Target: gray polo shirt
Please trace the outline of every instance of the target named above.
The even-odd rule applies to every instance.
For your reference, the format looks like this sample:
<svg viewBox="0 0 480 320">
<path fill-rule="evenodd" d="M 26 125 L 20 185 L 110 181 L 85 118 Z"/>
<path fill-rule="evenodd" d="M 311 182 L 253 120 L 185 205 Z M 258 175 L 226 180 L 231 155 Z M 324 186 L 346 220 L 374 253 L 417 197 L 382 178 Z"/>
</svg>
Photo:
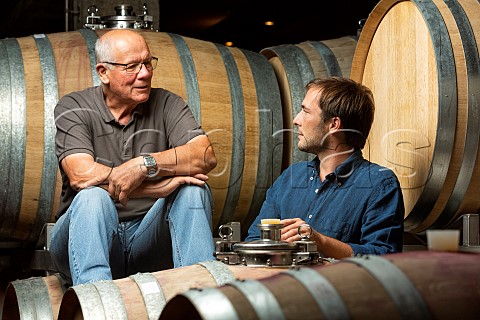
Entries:
<svg viewBox="0 0 480 320">
<path fill-rule="evenodd" d="M 115 167 L 127 161 L 140 155 L 163 151 L 184 144 L 196 136 L 205 134 L 193 116 L 188 106 L 180 96 L 161 88 L 152 88 L 150 96 L 148 101 L 137 106 L 129 122 L 125 125 L 119 124 L 106 106 L 101 86 L 97 86 L 81 91 L 68 94 L 62 97 L 55 108 L 56 139 L 56 154 L 60 162 L 66 156 L 76 153 L 86 153 L 91 155 L 97 162 L 111 167 Z M 118 202 L 116 205 L 120 219 L 125 220 L 144 215 L 157 199 L 142 198 L 140 199 L 130 199 L 126 208 Z M 60 205 L 56 216 L 57 220 L 67 209 L 77 192 L 71 188 L 68 178 L 60 166 L 62 177 L 62 191 Z"/>
</svg>

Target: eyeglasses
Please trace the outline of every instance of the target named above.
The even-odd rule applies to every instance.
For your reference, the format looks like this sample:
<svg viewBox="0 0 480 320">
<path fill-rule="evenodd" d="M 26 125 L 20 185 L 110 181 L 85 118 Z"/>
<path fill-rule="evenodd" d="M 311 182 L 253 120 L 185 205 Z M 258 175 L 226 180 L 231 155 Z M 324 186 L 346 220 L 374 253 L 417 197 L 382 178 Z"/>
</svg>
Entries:
<svg viewBox="0 0 480 320">
<path fill-rule="evenodd" d="M 101 63 L 106 63 L 115 66 L 119 66 L 123 67 L 123 70 L 128 74 L 135 74 L 139 73 L 143 65 L 149 71 L 150 71 L 154 70 L 157 66 L 158 58 L 156 57 L 151 57 L 151 58 L 143 62 L 137 63 L 132 63 L 126 64 L 110 62 L 103 62 Z"/>
</svg>

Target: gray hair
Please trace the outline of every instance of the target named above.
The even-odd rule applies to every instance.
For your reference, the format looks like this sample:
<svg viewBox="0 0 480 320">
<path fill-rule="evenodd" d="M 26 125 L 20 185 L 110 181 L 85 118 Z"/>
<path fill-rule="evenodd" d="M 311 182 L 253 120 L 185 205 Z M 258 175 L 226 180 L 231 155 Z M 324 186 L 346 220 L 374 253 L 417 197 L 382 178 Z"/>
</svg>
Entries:
<svg viewBox="0 0 480 320">
<path fill-rule="evenodd" d="M 95 51 L 97 63 L 106 62 L 104 61 L 113 62 L 114 58 L 112 52 L 113 52 L 112 48 L 111 39 L 110 37 L 100 37 L 96 42 L 95 47 Z"/>
</svg>

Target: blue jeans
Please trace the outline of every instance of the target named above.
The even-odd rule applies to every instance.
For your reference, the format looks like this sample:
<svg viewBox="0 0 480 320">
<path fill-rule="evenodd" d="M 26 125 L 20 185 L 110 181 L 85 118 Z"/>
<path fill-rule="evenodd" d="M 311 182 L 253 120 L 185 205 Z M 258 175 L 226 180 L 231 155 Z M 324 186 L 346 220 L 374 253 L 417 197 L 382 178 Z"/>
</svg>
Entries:
<svg viewBox="0 0 480 320">
<path fill-rule="evenodd" d="M 69 208 L 56 222 L 51 235 L 50 251 L 54 263 L 60 273 L 72 280 L 73 285 L 122 278 L 138 272 L 151 272 L 190 265 L 203 261 L 214 260 L 214 245 L 212 229 L 212 198 L 209 188 L 190 185 L 183 185 L 167 198 L 159 198 L 144 217 L 126 221 L 119 221 L 114 203 L 107 191 L 98 187 L 94 187 L 82 190 L 76 195 Z"/>
</svg>

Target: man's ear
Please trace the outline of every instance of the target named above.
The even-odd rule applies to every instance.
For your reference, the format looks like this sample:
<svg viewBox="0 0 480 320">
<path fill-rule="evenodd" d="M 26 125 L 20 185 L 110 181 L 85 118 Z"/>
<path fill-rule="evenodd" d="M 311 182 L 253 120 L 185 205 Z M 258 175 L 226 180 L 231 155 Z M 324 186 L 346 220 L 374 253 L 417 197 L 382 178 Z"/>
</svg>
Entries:
<svg viewBox="0 0 480 320">
<path fill-rule="evenodd" d="M 108 84 L 109 82 L 108 71 L 109 71 L 105 66 L 104 64 L 100 63 L 96 65 L 96 69 L 97 73 L 98 74 L 100 79 L 103 84 Z"/>
<path fill-rule="evenodd" d="M 337 131 L 341 128 L 342 124 L 341 119 L 338 117 L 334 117 L 330 119 L 330 123 L 329 127 L 330 131 Z"/>
</svg>

